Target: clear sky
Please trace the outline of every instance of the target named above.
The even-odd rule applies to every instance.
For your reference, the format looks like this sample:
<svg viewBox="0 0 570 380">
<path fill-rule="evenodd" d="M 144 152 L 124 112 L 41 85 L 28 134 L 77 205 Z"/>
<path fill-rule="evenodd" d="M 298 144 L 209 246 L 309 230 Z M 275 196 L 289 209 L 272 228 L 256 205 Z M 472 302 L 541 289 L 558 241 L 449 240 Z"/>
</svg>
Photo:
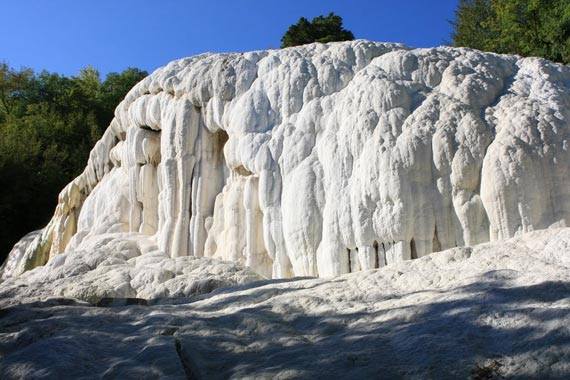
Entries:
<svg viewBox="0 0 570 380">
<path fill-rule="evenodd" d="M 343 17 L 345 27 L 353 32 L 356 38 L 364 38 L 378 41 L 401 42 L 414 47 L 438 46 L 449 41 L 451 31 L 449 22 L 452 18 L 458 0 L 196 0 L 1 0 L 0 5 L 0 59 L 17 68 L 24 66 L 38 70 L 45 69 L 69 75 L 76 74 L 80 68 L 90 65 L 98 69 L 103 74 L 132 66 L 151 71 L 173 59 L 208 51 L 217 52 L 279 48 L 281 35 L 302 16 L 309 18 L 332 11 Z"/>
</svg>

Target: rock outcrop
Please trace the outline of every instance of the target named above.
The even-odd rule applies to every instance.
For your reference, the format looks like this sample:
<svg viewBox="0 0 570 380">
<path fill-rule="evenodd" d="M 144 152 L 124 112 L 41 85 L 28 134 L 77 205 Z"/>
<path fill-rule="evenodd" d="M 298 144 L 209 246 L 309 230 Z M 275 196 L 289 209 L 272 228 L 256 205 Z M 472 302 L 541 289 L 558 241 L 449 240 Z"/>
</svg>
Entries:
<svg viewBox="0 0 570 380">
<path fill-rule="evenodd" d="M 96 303 L 99 307 L 68 298 L 45 298 L 46 294 L 59 294 L 58 289 L 81 285 L 89 274 L 69 275 L 65 284 L 61 279 L 37 281 L 47 266 L 34 269 L 17 278 L 5 281 L 0 288 L 0 379 L 106 378 L 121 379 L 145 378 L 192 379 L 324 379 L 335 378 L 358 379 L 378 378 L 399 379 L 568 379 L 570 375 L 570 228 L 535 231 L 509 240 L 451 249 L 415 260 L 402 262 L 379 269 L 349 274 L 333 279 L 268 280 L 214 291 L 179 303 L 175 298 L 146 303 L 135 299 Z M 201 262 L 206 258 L 181 257 L 165 261 L 184 265 Z M 200 273 L 213 273 L 215 267 L 204 264 Z M 67 256 L 64 266 L 72 269 L 72 256 Z M 101 256 L 101 248 L 92 247 L 90 254 Z M 106 277 L 93 284 L 104 286 L 109 283 Z M 142 263 L 129 264 L 137 274 Z"/>
<path fill-rule="evenodd" d="M 17 277 L 7 279 L 1 283 L 0 298 L 12 299 L 13 302 L 20 302 L 24 299 L 43 299 L 53 297 L 65 297 L 85 301 L 95 305 L 106 299 L 137 299 L 157 301 L 163 299 L 175 299 L 182 302 L 191 297 L 208 293 L 218 288 L 235 286 L 263 279 L 249 269 L 240 267 L 233 263 L 207 258 L 199 258 L 192 256 L 170 258 L 156 248 L 152 241 L 142 236 L 117 233 L 91 237 L 82 244 L 82 249 L 74 251 L 70 250 L 58 255 L 46 264 L 28 271 Z"/>
<path fill-rule="evenodd" d="M 63 253 L 81 251 L 85 243 L 111 234 L 126 234 L 151 241 L 159 252 L 172 258 L 187 256 L 219 258 L 247 266 L 265 277 L 330 276 L 380 267 L 445 249 L 503 239 L 538 229 L 567 226 L 570 221 L 570 68 L 536 58 L 523 58 L 455 48 L 410 49 L 400 44 L 375 43 L 361 40 L 240 54 L 206 54 L 171 62 L 135 86 L 116 109 L 115 118 L 93 150 L 85 171 L 61 192 L 53 220 L 37 237 L 10 258 L 3 272 L 4 279 L 53 260 Z"/>
</svg>

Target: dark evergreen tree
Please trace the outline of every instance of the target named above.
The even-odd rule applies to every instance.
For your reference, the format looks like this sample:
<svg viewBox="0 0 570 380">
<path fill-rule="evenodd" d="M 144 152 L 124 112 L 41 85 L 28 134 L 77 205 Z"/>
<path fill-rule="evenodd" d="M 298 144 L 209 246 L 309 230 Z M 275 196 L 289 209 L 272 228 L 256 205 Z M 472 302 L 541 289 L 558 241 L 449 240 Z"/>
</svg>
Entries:
<svg viewBox="0 0 570 380">
<path fill-rule="evenodd" d="M 326 43 L 327 42 L 353 40 L 354 36 L 353 33 L 343 28 L 343 22 L 341 17 L 330 12 L 328 16 L 320 16 L 313 18 L 311 22 L 302 16 L 296 24 L 291 25 L 281 40 L 281 48 L 301 45 L 316 42 Z"/>
</svg>

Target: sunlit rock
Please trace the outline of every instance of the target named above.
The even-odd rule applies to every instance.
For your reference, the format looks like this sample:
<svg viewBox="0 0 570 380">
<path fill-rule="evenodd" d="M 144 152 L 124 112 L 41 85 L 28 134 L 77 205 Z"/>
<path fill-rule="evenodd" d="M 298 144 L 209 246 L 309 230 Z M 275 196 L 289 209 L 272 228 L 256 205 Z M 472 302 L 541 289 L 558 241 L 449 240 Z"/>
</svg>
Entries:
<svg viewBox="0 0 570 380">
<path fill-rule="evenodd" d="M 118 233 L 139 234 L 156 245 L 158 252 L 173 259 L 189 256 L 217 258 L 248 266 L 265 277 L 330 276 L 389 265 L 450 248 L 503 239 L 538 229 L 567 226 L 570 220 L 570 152 L 568 148 L 570 112 L 570 68 L 536 58 L 523 58 L 455 48 L 410 49 L 402 45 L 359 40 L 239 54 L 205 54 L 168 63 L 134 87 L 116 109 L 115 118 L 92 152 L 85 171 L 62 191 L 53 219 L 25 250 L 19 245 L 2 275 L 9 277 L 56 259 L 58 255 L 85 250 L 86 241 Z M 126 287 L 124 297 L 133 296 Z"/>
</svg>

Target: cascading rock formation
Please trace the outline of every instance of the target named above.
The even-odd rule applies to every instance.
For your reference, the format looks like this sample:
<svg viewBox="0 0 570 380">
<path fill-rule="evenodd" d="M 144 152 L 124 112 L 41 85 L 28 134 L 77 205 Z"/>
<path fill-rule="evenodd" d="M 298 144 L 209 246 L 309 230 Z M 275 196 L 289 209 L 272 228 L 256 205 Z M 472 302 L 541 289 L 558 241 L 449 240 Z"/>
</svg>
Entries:
<svg viewBox="0 0 570 380">
<path fill-rule="evenodd" d="M 78 249 L 87 238 L 98 235 L 122 233 L 145 236 L 170 257 L 190 256 L 218 258 L 242 264 L 267 277 L 329 276 L 375 268 L 454 247 L 503 239 L 538 229 L 570 225 L 570 68 L 541 59 L 503 55 L 446 47 L 413 50 L 402 45 L 359 40 L 239 54 L 205 54 L 171 62 L 136 85 L 116 109 L 114 120 L 92 151 L 85 171 L 61 192 L 53 220 L 17 255 L 9 257 L 3 276 L 12 276 L 45 263 L 65 251 Z"/>
</svg>

